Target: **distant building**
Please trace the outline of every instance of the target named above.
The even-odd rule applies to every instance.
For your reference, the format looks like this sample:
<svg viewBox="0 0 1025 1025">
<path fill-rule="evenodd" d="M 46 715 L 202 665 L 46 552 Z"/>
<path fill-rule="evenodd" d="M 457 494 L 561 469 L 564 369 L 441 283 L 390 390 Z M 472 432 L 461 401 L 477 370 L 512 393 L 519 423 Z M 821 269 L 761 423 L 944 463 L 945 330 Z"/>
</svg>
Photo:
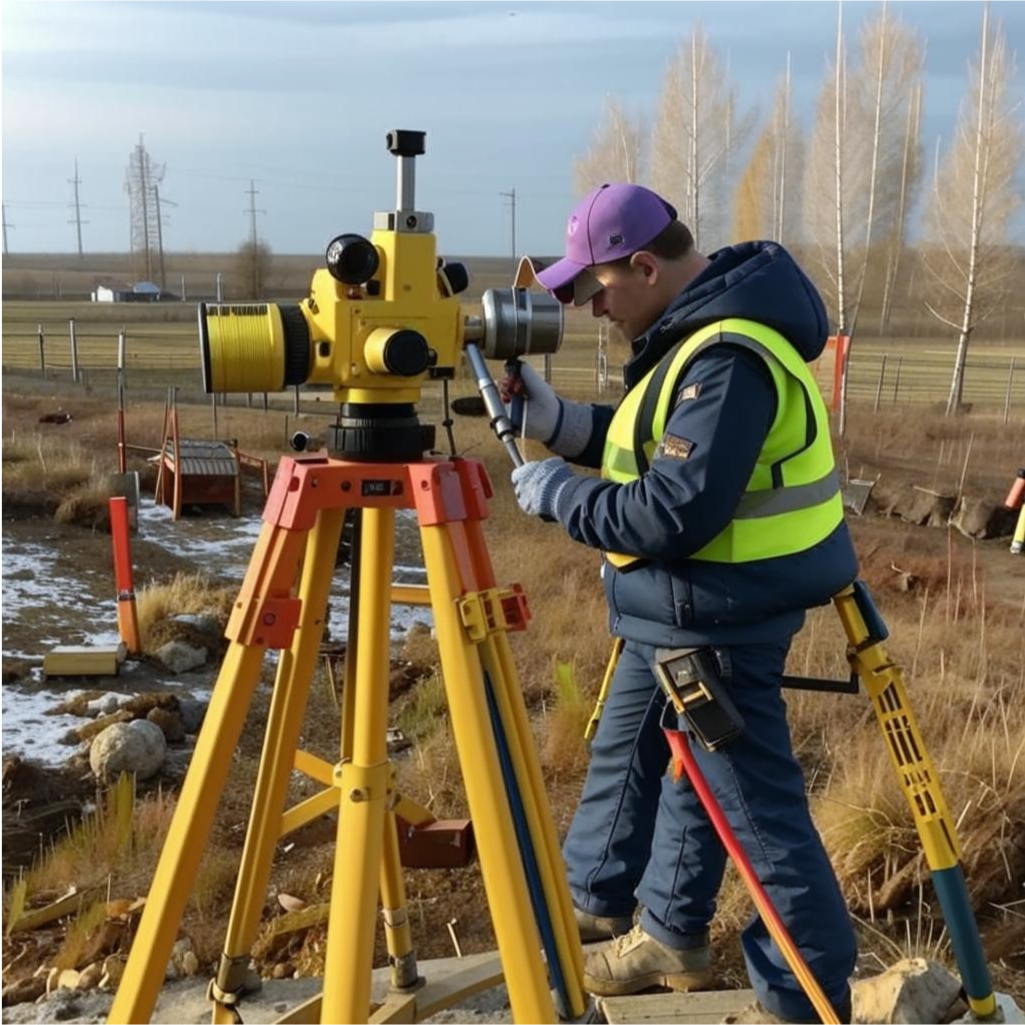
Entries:
<svg viewBox="0 0 1025 1025">
<path fill-rule="evenodd" d="M 155 283 L 146 281 L 140 282 L 133 286 L 123 283 L 109 281 L 98 285 L 91 295 L 92 302 L 152 302 L 159 301 L 161 297 L 161 290 Z"/>
</svg>

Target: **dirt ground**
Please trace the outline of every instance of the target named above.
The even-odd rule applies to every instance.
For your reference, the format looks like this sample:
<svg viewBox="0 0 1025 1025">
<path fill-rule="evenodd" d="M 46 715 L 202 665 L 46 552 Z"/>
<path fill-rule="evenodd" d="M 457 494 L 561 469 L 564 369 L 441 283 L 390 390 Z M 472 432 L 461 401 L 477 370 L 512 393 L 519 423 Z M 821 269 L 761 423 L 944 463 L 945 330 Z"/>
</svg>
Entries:
<svg viewBox="0 0 1025 1025">
<path fill-rule="evenodd" d="M 850 521 L 862 560 L 872 563 L 872 552 L 881 545 L 904 552 L 906 565 L 875 566 L 873 586 L 888 586 L 901 570 L 913 570 L 917 564 L 951 557 L 984 571 L 988 601 L 1013 609 L 1025 609 L 1025 560 L 1010 557 L 1007 538 L 975 542 L 953 531 L 913 526 L 870 513 Z M 465 954 L 494 948 L 494 939 L 478 869 L 474 867 L 446 872 L 414 868 L 406 873 L 407 900 L 421 958 L 451 956 L 454 936 Z M 15 423 L 32 431 L 40 416 L 61 405 L 73 410 L 74 420 L 57 428 L 63 437 L 94 448 L 105 462 L 114 462 L 111 396 L 64 396 L 50 388 L 36 389 L 19 380 L 15 391 L 4 382 L 4 431 L 7 435 Z M 306 827 L 289 840 L 294 844 L 275 858 L 273 891 L 267 908 L 277 908 L 275 894 L 298 894 L 310 901 L 323 891 L 323 875 L 329 868 L 335 826 L 323 820 Z M 105 530 L 58 524 L 42 519 L 38 507 L 5 505 L 4 520 L 17 517 L 20 536 L 38 535 L 54 545 L 59 560 L 73 560 L 77 572 L 110 573 L 110 540 Z M 248 807 L 243 777 L 254 769 L 260 753 L 267 704 L 265 691 L 255 702 L 239 751 L 231 784 L 215 830 L 214 844 L 233 853 L 240 849 Z M 269 974 L 277 969 L 302 976 L 322 968 L 325 930 L 315 927 L 286 941 L 267 942 L 257 948 L 259 968 Z M 929 487 L 936 485 L 936 471 L 905 459 L 898 450 L 853 454 L 852 472 Z M 139 537 L 132 541 L 137 586 L 197 569 L 193 561 Z M 82 783 L 81 767 L 62 778 L 57 772 L 34 777 L 12 798 L 45 804 L 61 791 L 83 803 L 90 798 L 92 783 Z M 315 688 L 304 741 L 309 750 L 333 761 L 337 750 L 337 722 L 322 690 Z M 969 480 L 973 488 L 1002 496 L 1009 482 L 1007 467 L 979 461 Z M 578 776 L 558 780 L 550 795 L 561 828 L 565 827 L 581 783 Z M 717 965 L 725 985 L 744 986 L 747 980 L 737 951 L 732 944 L 717 948 Z M 135 444 L 156 446 L 161 408 L 156 404 L 136 412 Z M 231 893 L 228 885 L 215 909 L 208 908 L 204 926 L 214 953 Z M 21 623 L 4 629 L 4 649 L 21 651 L 31 648 L 31 624 Z M 1024 993 L 1025 950 L 1015 948 L 1011 939 L 1009 986 L 1016 986 L 1020 1004 Z M 25 678 L 27 666 L 4 662 L 4 682 Z M 198 422 L 208 416 L 205 408 L 184 411 L 184 416 Z M 383 964 L 387 954 L 380 937 L 374 963 Z M 244 437 L 246 410 L 233 413 Z M 994 925 L 992 939 L 999 947 L 1004 941 Z M 4 801 L 8 807 L 8 782 L 5 770 Z"/>
</svg>

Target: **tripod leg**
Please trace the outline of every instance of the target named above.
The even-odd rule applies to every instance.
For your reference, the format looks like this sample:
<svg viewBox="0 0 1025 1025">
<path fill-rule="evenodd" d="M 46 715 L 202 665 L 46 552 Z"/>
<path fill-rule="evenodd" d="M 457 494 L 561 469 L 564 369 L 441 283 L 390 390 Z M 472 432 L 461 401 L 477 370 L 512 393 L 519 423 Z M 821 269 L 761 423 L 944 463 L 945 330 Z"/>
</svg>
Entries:
<svg viewBox="0 0 1025 1025">
<path fill-rule="evenodd" d="M 480 856 L 482 873 L 516 1022 L 554 1022 L 555 1012 L 540 954 L 537 930 L 529 914 L 530 899 L 496 749 L 483 684 L 480 659 L 460 617 L 456 601 L 468 589 L 461 578 L 460 564 L 468 565 L 468 557 L 458 561 L 452 535 L 456 534 L 462 555 L 467 556 L 461 524 L 422 525 L 420 528 L 451 718 Z"/>
<path fill-rule="evenodd" d="M 237 1021 L 231 1008 L 242 988 L 267 891 L 274 852 L 280 834 L 281 818 L 305 713 L 307 699 L 325 623 L 325 614 L 343 517 L 342 509 L 323 510 L 309 533 L 298 595 L 302 604 L 299 623 L 290 649 L 281 652 L 253 800 L 252 810 L 222 956 L 212 992 L 215 1002 L 214 1023 Z"/>
<path fill-rule="evenodd" d="M 294 606 L 288 598 L 306 536 L 305 531 L 287 531 L 266 522 L 261 531 L 226 634 L 234 639 L 226 653 L 158 864 L 123 977 L 107 1020 L 115 1024 L 148 1020 L 157 999 L 183 910 L 190 894 L 259 675 L 266 647 L 288 631 Z"/>
<path fill-rule="evenodd" d="M 390 594 L 394 547 L 394 509 L 363 509 L 360 544 L 362 555 L 359 585 L 358 661 L 355 670 L 355 701 L 351 759 L 335 769 L 341 788 L 339 828 L 334 865 L 321 1020 L 325 1022 L 361 1022 L 369 1017 L 371 975 L 380 868 L 383 851 L 390 768 L 387 761 L 387 722 L 390 622 Z M 373 553 L 374 563 L 364 556 Z"/>
<path fill-rule="evenodd" d="M 551 966 L 553 978 L 563 983 L 556 988 L 562 993 L 569 1017 L 578 1017 L 584 1013 L 586 1001 L 583 991 L 583 956 L 561 853 L 544 786 L 540 762 L 535 748 L 507 633 L 502 629 L 487 636 L 479 647 L 483 666 L 491 683 L 501 724 L 506 737 L 526 818 L 543 894 L 542 916 L 547 917 L 551 935 L 545 941 Z M 495 588 L 495 577 L 480 519 L 471 516 L 464 525 L 479 588 Z"/>
<path fill-rule="evenodd" d="M 848 638 L 848 661 L 861 679 L 872 702 L 881 731 L 917 829 L 947 927 L 971 1012 L 979 1021 L 992 1017 L 998 1009 L 990 974 L 959 861 L 961 855 L 955 822 L 947 807 L 938 776 L 909 703 L 901 666 L 890 658 L 882 643 L 888 632 L 864 584 L 859 581 L 833 597 L 834 604 Z"/>
<path fill-rule="evenodd" d="M 383 855 L 380 874 L 382 912 L 391 973 L 391 989 L 400 991 L 412 989 L 419 983 L 415 950 L 412 941 L 403 879 L 396 819 L 394 812 L 390 810 L 386 817 Z"/>
</svg>

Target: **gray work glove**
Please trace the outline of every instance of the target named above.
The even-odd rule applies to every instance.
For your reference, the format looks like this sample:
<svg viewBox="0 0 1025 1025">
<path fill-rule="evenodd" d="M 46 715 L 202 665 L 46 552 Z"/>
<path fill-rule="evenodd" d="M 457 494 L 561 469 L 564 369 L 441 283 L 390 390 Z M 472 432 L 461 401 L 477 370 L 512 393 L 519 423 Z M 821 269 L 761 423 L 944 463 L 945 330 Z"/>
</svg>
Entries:
<svg viewBox="0 0 1025 1025">
<path fill-rule="evenodd" d="M 529 515 L 537 515 L 550 522 L 557 519 L 557 501 L 563 485 L 571 479 L 574 475 L 563 459 L 558 457 L 553 457 L 545 460 L 528 462 L 512 470 L 511 478 L 517 500 L 522 510 Z"/>
<path fill-rule="evenodd" d="M 518 394 L 526 399 L 524 416 L 526 437 L 541 441 L 552 451 L 570 458 L 580 454 L 588 444 L 592 429 L 593 412 L 590 406 L 560 398 L 547 382 L 527 362 L 521 362 L 519 378 L 506 377 L 502 382 L 502 399 L 508 403 L 513 393 Z M 513 417 L 508 409 L 515 431 L 523 431 L 523 424 Z"/>
</svg>

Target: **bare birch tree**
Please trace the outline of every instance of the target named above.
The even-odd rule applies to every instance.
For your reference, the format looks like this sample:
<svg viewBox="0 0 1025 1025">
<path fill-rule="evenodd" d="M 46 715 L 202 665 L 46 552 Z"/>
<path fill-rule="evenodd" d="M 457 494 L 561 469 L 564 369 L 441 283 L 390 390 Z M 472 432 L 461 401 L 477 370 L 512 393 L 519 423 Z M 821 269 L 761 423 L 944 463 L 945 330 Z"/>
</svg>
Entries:
<svg viewBox="0 0 1025 1025">
<path fill-rule="evenodd" d="M 885 259 L 876 259 L 872 247 L 891 242 L 895 230 L 903 238 L 903 219 L 907 214 L 913 167 L 909 163 L 902 182 L 901 169 L 907 153 L 917 151 L 917 139 L 909 140 L 908 105 L 922 70 L 922 47 L 915 34 L 883 8 L 881 16 L 865 26 L 860 34 L 858 62 L 849 75 L 839 6 L 835 54 L 822 89 L 807 164 L 805 222 L 826 283 L 824 294 L 834 316 L 837 335 L 853 339 L 869 276 L 878 268 L 876 279 L 883 286 Z M 850 340 L 841 383 L 839 433 L 843 436 L 846 426 L 846 390 Z"/>
<path fill-rule="evenodd" d="M 698 248 L 706 251 L 725 242 L 730 223 L 727 200 L 732 192 L 731 159 L 753 126 L 753 113 L 737 115 L 736 92 L 702 28 L 697 24 L 671 59 L 665 73 L 651 149 L 652 187 L 676 206 L 680 219 L 689 225 Z M 716 202 L 708 202 L 711 194 L 716 195 Z"/>
<path fill-rule="evenodd" d="M 866 281 L 873 277 L 880 290 L 884 289 L 886 265 L 873 248 L 890 241 L 895 232 L 903 239 L 904 223 L 909 207 L 907 194 L 917 186 L 920 163 L 917 118 L 909 118 L 918 94 L 920 104 L 921 78 L 924 56 L 917 34 L 899 20 L 889 17 L 884 2 L 880 17 L 866 24 L 860 34 L 860 63 L 851 83 L 857 93 L 853 98 L 860 119 L 872 121 L 865 222 L 863 240 L 855 238 L 852 243 L 862 243 L 856 253 L 857 271 L 856 290 L 852 306 L 850 333 L 853 337 L 865 294 Z"/>
<path fill-rule="evenodd" d="M 1019 103 L 1013 101 L 1009 84 L 1016 72 L 1014 55 L 1008 52 L 1006 38 L 999 22 L 992 28 L 988 3 L 984 8 L 979 53 L 969 69 L 969 90 L 959 113 L 956 135 L 940 167 L 938 160 L 926 218 L 926 242 L 922 257 L 931 281 L 926 306 L 937 319 L 959 333 L 947 410 L 950 416 L 962 403 L 966 357 L 973 332 L 1005 297 L 1016 266 L 1007 248 L 1009 224 L 1022 201 L 1017 179 L 1024 139 Z"/>
<path fill-rule="evenodd" d="M 919 82 L 914 88 L 908 104 L 906 128 L 901 163 L 900 183 L 897 214 L 887 241 L 886 266 L 880 312 L 879 335 L 884 334 L 888 329 L 904 248 L 907 217 L 921 181 L 922 169 L 920 134 L 922 95 L 922 87 Z"/>
<path fill-rule="evenodd" d="M 780 242 L 796 242 L 799 229 L 800 209 L 800 171 L 803 145 L 799 125 L 792 114 L 790 75 L 790 58 L 788 53 L 786 74 L 777 86 L 772 114 L 755 142 L 749 161 L 739 177 L 733 204 L 734 218 L 733 236 L 737 239 L 773 239 Z"/>
<path fill-rule="evenodd" d="M 602 118 L 596 130 L 591 147 L 584 155 L 574 161 L 573 172 L 575 191 L 582 196 L 606 182 L 623 182 L 638 183 L 640 176 L 644 131 L 641 118 L 629 115 L 613 97 L 607 95 Z"/>
</svg>

